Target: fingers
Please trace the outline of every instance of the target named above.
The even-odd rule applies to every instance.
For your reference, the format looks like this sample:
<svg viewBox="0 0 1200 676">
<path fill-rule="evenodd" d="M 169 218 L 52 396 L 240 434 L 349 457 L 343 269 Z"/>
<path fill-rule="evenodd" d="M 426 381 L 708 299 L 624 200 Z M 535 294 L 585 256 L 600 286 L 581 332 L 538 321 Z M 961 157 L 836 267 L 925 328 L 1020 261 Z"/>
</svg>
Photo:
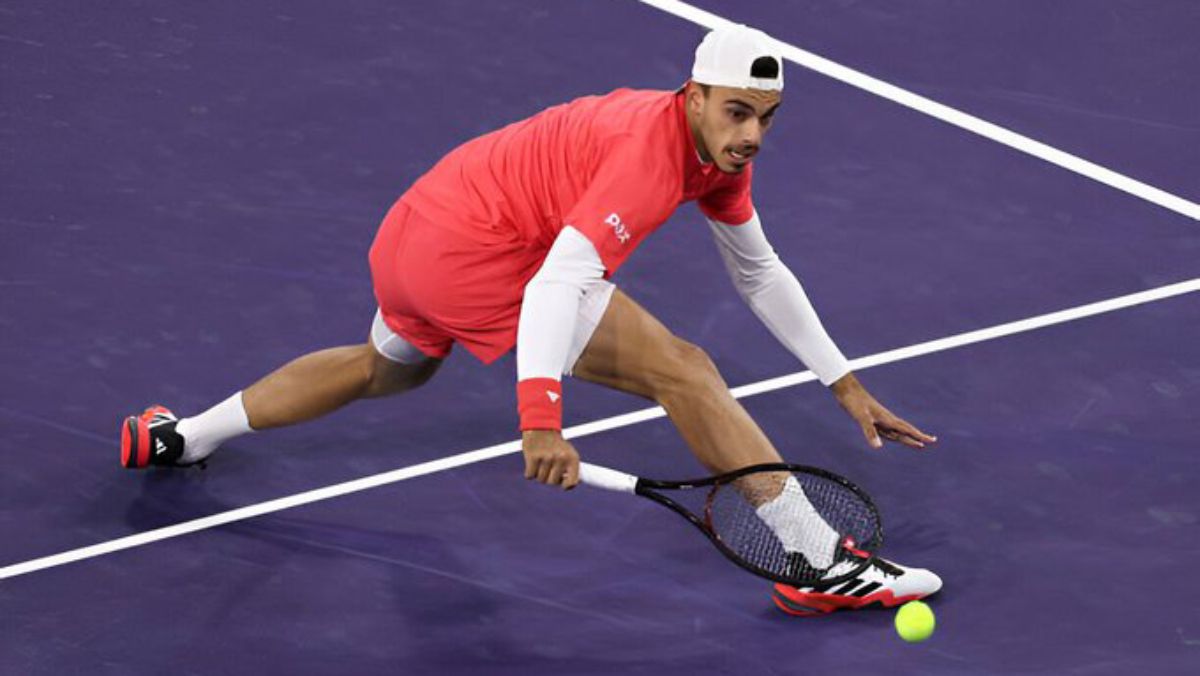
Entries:
<svg viewBox="0 0 1200 676">
<path fill-rule="evenodd" d="M 539 463 L 536 478 L 538 482 L 545 484 L 549 483 L 550 477 L 554 469 L 554 462 L 552 458 L 542 458 Z"/>
<path fill-rule="evenodd" d="M 579 459 L 576 453 L 564 453 L 555 456 L 547 480 L 542 483 L 552 486 L 561 486 L 565 491 L 575 487 L 579 481 Z"/>
<path fill-rule="evenodd" d="M 894 442 L 900 443 L 911 448 L 920 449 L 925 447 L 924 442 L 895 430 L 887 429 L 880 429 L 880 436 Z"/>
<path fill-rule="evenodd" d="M 572 454 L 562 453 L 557 453 L 550 457 L 542 459 L 537 476 L 539 482 L 552 486 L 560 486 L 564 489 L 569 489 L 578 484 L 579 464 L 578 457 Z"/>
<path fill-rule="evenodd" d="M 568 463 L 565 458 L 558 457 L 552 462 L 547 481 L 543 482 L 553 486 L 560 485 L 568 466 Z"/>
<path fill-rule="evenodd" d="M 569 445 L 549 449 L 525 450 L 525 479 L 532 479 L 544 484 L 552 486 L 559 486 L 565 489 L 571 489 L 579 483 L 579 456 Z"/>
<path fill-rule="evenodd" d="M 537 476 L 537 470 L 538 462 L 537 458 L 527 452 L 523 453 L 525 466 L 524 477 L 526 479 L 532 479 Z"/>
<path fill-rule="evenodd" d="M 869 445 L 873 448 L 878 449 L 882 447 L 882 441 L 874 423 L 869 418 L 866 420 L 860 420 L 860 425 Z"/>
<path fill-rule="evenodd" d="M 878 423 L 881 433 L 884 437 L 912 448 L 925 448 L 926 444 L 936 442 L 937 438 L 921 431 L 906 421 L 894 416 L 889 416 L 884 422 Z"/>
<path fill-rule="evenodd" d="M 905 422 L 905 424 L 909 428 L 908 435 L 927 443 L 937 443 L 937 437 L 933 435 L 927 434 Z"/>
<path fill-rule="evenodd" d="M 566 470 L 563 475 L 561 484 L 564 490 L 571 490 L 579 484 L 579 458 L 576 456 L 570 459 Z"/>
<path fill-rule="evenodd" d="M 896 416 L 872 397 L 853 378 L 850 382 L 852 387 L 838 391 L 838 400 L 859 424 L 867 441 L 872 448 L 877 449 L 882 447 L 882 437 L 916 449 L 924 448 L 926 444 L 935 443 L 938 438 L 923 432 L 904 420 Z"/>
<path fill-rule="evenodd" d="M 936 443 L 937 437 L 933 435 L 927 434 L 917 428 L 904 420 L 897 418 L 896 422 L 898 430 L 903 434 L 914 440 L 922 443 L 922 445 L 929 443 Z"/>
</svg>

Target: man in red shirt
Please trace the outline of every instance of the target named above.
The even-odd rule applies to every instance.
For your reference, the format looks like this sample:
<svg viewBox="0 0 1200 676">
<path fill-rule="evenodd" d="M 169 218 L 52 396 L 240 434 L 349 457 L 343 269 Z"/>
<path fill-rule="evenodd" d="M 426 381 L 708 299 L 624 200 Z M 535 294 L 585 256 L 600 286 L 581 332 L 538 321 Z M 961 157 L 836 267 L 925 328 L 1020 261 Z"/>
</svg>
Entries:
<svg viewBox="0 0 1200 676">
<path fill-rule="evenodd" d="M 732 394 L 703 350 L 677 337 L 608 280 L 635 248 L 683 203 L 695 200 L 706 218 L 736 289 L 775 336 L 827 385 L 876 449 L 884 437 L 918 449 L 936 440 L 890 412 L 863 388 L 822 326 L 798 281 L 768 244 L 751 200 L 752 162 L 781 102 L 783 60 L 770 37 L 744 26 L 729 26 L 709 33 L 698 48 L 690 82 L 677 92 L 622 90 L 570 102 L 475 139 L 452 151 L 403 195 L 385 217 L 369 254 L 378 308 L 367 344 L 329 349 L 301 357 L 198 416 L 179 419 L 160 405 L 127 419 L 122 431 L 122 463 L 129 468 L 200 463 L 225 440 L 247 432 L 298 423 L 330 412 L 356 399 L 399 393 L 427 382 L 456 342 L 487 364 L 516 347 L 519 413 L 527 478 L 568 489 L 578 483 L 579 453 L 561 436 L 562 376 L 566 374 L 648 398 L 662 405 L 696 457 L 714 474 L 782 458 Z M 934 593 L 942 585 L 937 575 L 881 561 L 837 590 L 776 588 L 776 603 L 787 612 L 807 614 L 879 601 L 890 604 Z"/>
</svg>

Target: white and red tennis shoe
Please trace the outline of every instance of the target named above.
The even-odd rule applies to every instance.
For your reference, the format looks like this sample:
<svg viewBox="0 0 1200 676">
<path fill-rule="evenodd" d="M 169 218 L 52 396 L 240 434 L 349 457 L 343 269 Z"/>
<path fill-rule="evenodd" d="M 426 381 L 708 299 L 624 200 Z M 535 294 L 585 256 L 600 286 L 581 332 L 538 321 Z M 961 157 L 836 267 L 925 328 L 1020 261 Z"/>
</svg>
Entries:
<svg viewBox="0 0 1200 676">
<path fill-rule="evenodd" d="M 121 427 L 121 462 L 124 467 L 131 469 L 141 469 L 151 465 L 175 467 L 186 466 L 197 463 L 180 463 L 184 448 L 184 438 L 174 430 L 179 420 L 172 411 L 160 405 L 155 405 L 146 409 L 140 416 L 128 416 Z"/>
<path fill-rule="evenodd" d="M 775 584 L 772 597 L 777 607 L 788 614 L 800 616 L 822 615 L 842 609 L 859 609 L 875 604 L 891 607 L 930 596 L 942 588 L 942 579 L 927 569 L 905 567 L 878 557 L 871 557 L 871 563 L 855 577 L 828 585 L 817 585 L 797 588 L 782 584 Z M 855 557 L 846 559 L 831 567 L 825 575 L 827 579 L 837 578 L 861 564 L 863 559 Z"/>
</svg>

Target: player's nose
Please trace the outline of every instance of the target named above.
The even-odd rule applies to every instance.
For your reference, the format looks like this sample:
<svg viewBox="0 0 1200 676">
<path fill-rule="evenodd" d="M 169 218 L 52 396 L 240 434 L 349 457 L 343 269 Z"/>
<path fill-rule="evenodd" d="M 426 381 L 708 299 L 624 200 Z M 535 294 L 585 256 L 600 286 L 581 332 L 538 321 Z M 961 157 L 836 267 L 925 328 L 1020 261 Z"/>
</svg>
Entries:
<svg viewBox="0 0 1200 676">
<path fill-rule="evenodd" d="M 757 152 L 761 144 L 762 134 L 745 134 L 735 146 L 740 154 L 753 154 Z"/>
<path fill-rule="evenodd" d="M 742 138 L 740 139 L 739 146 L 743 149 L 752 149 L 756 151 L 761 144 L 764 129 L 762 125 L 756 121 L 756 122 L 743 128 Z"/>
</svg>

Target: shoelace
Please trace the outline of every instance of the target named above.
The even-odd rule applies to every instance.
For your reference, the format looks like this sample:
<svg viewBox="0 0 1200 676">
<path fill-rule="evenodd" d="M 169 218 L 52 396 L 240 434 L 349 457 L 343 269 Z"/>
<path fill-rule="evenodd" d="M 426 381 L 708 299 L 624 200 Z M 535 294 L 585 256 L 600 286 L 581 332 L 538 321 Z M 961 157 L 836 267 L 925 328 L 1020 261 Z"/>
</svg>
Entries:
<svg viewBox="0 0 1200 676">
<path fill-rule="evenodd" d="M 825 575 L 825 579 L 829 579 L 837 577 L 847 572 L 858 565 L 860 565 L 861 559 L 848 559 L 840 562 L 829 569 Z M 897 578 L 905 574 L 902 569 L 879 558 L 873 557 L 870 566 L 880 570 L 884 575 Z"/>
<path fill-rule="evenodd" d="M 877 568 L 885 575 L 898 578 L 904 574 L 903 570 L 879 558 L 875 558 L 872 563 L 873 567 Z"/>
</svg>

